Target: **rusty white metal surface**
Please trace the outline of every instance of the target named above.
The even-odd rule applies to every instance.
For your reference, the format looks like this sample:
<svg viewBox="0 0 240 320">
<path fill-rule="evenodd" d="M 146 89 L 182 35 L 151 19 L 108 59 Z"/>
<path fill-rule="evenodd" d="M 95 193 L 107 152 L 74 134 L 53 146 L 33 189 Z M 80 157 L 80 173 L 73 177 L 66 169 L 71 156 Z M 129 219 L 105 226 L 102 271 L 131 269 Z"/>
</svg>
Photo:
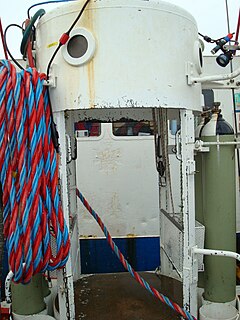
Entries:
<svg viewBox="0 0 240 320">
<path fill-rule="evenodd" d="M 60 319 L 63 320 L 71 319 L 75 319 L 74 297 L 73 284 L 73 267 L 72 262 L 76 263 L 72 259 L 77 254 L 73 251 L 73 247 L 71 247 L 71 251 L 67 262 L 65 268 L 65 275 L 63 273 L 63 269 L 57 271 L 57 282 L 58 294 L 60 313 L 61 314 Z M 64 112 L 57 112 L 54 118 L 58 129 L 59 135 L 60 152 L 59 163 L 59 177 L 61 188 L 61 198 L 63 210 L 64 217 L 66 224 L 69 230 L 69 198 L 68 181 L 68 177 L 66 159 L 66 151 L 65 136 L 66 132 Z M 76 233 L 72 234 L 70 233 L 70 237 L 71 243 L 74 243 L 74 248 L 76 252 L 79 247 L 79 243 L 78 238 Z M 64 275 L 66 277 L 64 282 Z"/>
<path fill-rule="evenodd" d="M 51 74 L 56 80 L 56 88 L 50 89 L 54 110 L 98 108 L 114 108 L 125 107 L 130 108 L 156 106 L 165 106 L 182 107 L 196 110 L 200 110 L 201 104 L 200 85 L 188 86 L 186 76 L 186 64 L 191 65 L 192 76 L 198 76 L 201 71 L 199 64 L 199 50 L 197 28 L 194 18 L 184 10 L 176 6 L 162 1 L 124 0 L 97 0 L 90 2 L 76 28 L 83 28 L 91 32 L 96 41 L 96 50 L 92 59 L 84 64 L 79 66 L 70 65 L 65 60 L 61 51 L 57 55 L 52 66 Z M 60 7 L 44 15 L 37 26 L 36 49 L 38 67 L 41 71 L 46 72 L 47 65 L 56 47 L 61 34 L 67 30 L 79 12 L 84 2 L 76 1 Z"/>
<path fill-rule="evenodd" d="M 190 311 L 193 316 L 197 317 L 197 292 L 198 270 L 198 264 L 196 259 L 193 259 L 189 250 L 196 245 L 195 235 L 195 190 L 194 177 L 195 171 L 194 150 L 193 143 L 195 138 L 194 135 L 194 117 L 192 112 L 188 110 L 181 110 L 181 145 L 182 167 L 183 169 L 181 174 L 182 178 L 182 186 L 183 224 L 184 228 L 183 235 L 183 304 L 185 309 Z"/>
<path fill-rule="evenodd" d="M 174 276 L 175 272 L 182 277 L 183 273 L 183 230 L 179 230 L 179 228 L 170 221 L 166 216 L 162 215 L 161 222 L 162 226 L 161 231 L 161 246 L 162 250 L 161 255 L 161 271 L 165 274 L 169 276 Z M 171 266 L 168 265 L 169 261 L 170 260 L 173 265 Z"/>
<path fill-rule="evenodd" d="M 102 124 L 102 133 L 100 137 L 86 137 L 78 138 L 78 157 L 76 161 L 76 168 L 77 186 L 86 197 L 93 207 L 105 222 L 112 236 L 150 236 L 159 235 L 158 181 L 157 172 L 155 167 L 154 148 L 154 140 L 153 136 L 141 136 L 121 137 L 113 136 L 112 131 L 112 124 Z M 79 205 L 79 226 L 80 236 L 85 236 L 102 237 L 103 235 L 99 227 L 82 205 Z"/>
</svg>

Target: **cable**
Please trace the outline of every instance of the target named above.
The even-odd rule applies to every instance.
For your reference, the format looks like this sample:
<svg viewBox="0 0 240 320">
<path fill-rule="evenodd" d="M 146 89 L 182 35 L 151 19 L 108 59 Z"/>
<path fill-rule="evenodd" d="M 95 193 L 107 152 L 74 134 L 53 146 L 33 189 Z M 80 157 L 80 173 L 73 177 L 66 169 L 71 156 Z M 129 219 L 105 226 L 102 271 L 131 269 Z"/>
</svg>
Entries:
<svg viewBox="0 0 240 320">
<path fill-rule="evenodd" d="M 4 32 L 4 44 L 6 48 L 7 52 L 14 63 L 22 70 L 24 70 L 23 66 L 19 64 L 17 60 L 14 58 L 9 49 L 7 45 L 7 39 L 6 41 L 7 35 L 7 31 L 8 31 L 10 27 L 17 27 L 21 29 L 23 32 L 23 28 L 19 25 L 15 24 L 11 24 L 7 26 Z"/>
<path fill-rule="evenodd" d="M 237 42 L 235 40 L 231 40 L 231 36 L 232 37 L 234 33 L 230 33 L 229 31 L 229 35 L 228 33 L 227 37 L 222 37 L 215 40 L 210 37 L 206 35 L 204 36 L 202 33 L 198 32 L 198 36 L 199 34 L 206 42 L 210 43 L 214 43 L 218 44 L 218 42 L 225 41 L 224 44 L 227 42 L 235 42 L 233 43 Z M 219 46 L 218 51 L 220 48 Z"/>
<path fill-rule="evenodd" d="M 231 89 L 232 95 L 233 107 L 234 115 L 234 119 L 235 135 L 237 139 L 239 135 L 238 136 L 237 121 L 237 110 L 235 96 L 235 90 L 233 89 Z M 228 0 L 225 0 L 226 7 L 227 23 L 228 32 L 230 32 L 230 22 L 229 15 Z M 240 175 L 240 155 L 238 147 L 237 150 L 237 156 L 238 172 L 239 177 Z M 231 74 L 233 71 L 233 64 L 231 59 L 230 64 L 230 68 Z M 239 13 L 240 15 L 240 11 L 239 9 Z M 238 29 L 237 32 L 238 34 Z M 236 39 L 237 41 L 237 38 Z"/>
<path fill-rule="evenodd" d="M 207 42 L 211 43 L 215 43 L 217 41 L 215 40 L 214 40 L 208 36 L 206 34 L 205 36 L 199 32 L 197 33 Z"/>
<path fill-rule="evenodd" d="M 71 34 L 70 33 L 80 18 L 85 10 L 86 7 L 90 1 L 91 0 L 87 0 L 84 5 L 80 12 L 72 24 L 67 33 L 67 34 Z"/>
<path fill-rule="evenodd" d="M 41 5 L 49 4 L 54 3 L 61 3 L 66 2 L 77 1 L 75 0 L 54 0 L 52 1 L 46 1 L 38 3 L 35 4 L 29 7 L 27 11 L 28 18 L 30 19 L 30 10 L 35 7 Z"/>
<path fill-rule="evenodd" d="M 57 54 L 60 48 L 68 41 L 70 32 L 71 32 L 74 27 L 78 21 L 81 17 L 83 13 L 84 12 L 86 7 L 90 1 L 91 0 L 87 0 L 84 4 L 81 10 L 74 21 L 70 27 L 67 32 L 64 33 L 61 37 L 59 41 L 58 47 L 55 50 L 48 64 L 47 69 L 47 73 L 46 71 L 47 77 L 48 80 L 49 78 L 49 74 L 51 65 Z"/>
<path fill-rule="evenodd" d="M 36 22 L 38 18 L 40 18 L 45 14 L 45 10 L 43 9 L 39 9 L 34 15 L 31 19 L 29 23 L 24 31 L 23 36 L 21 43 L 20 50 L 23 56 L 25 56 L 27 48 L 29 38 L 31 34 L 32 30 L 33 27 L 35 22 Z"/>
</svg>

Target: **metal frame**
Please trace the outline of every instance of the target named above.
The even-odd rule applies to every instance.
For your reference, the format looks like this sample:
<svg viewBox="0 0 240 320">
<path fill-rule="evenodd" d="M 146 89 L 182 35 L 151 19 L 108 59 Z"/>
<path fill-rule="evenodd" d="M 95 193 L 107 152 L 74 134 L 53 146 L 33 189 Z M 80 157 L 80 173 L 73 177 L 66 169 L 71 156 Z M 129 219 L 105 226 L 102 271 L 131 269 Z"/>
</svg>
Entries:
<svg viewBox="0 0 240 320">
<path fill-rule="evenodd" d="M 181 132 L 180 135 L 180 150 L 182 166 L 182 174 L 181 178 L 182 184 L 182 193 L 183 233 L 183 269 L 182 273 L 183 291 L 183 305 L 186 310 L 190 311 L 193 316 L 197 316 L 197 291 L 198 269 L 197 257 L 191 252 L 196 245 L 195 238 L 195 207 L 194 176 L 195 172 L 194 149 L 195 146 L 194 141 L 194 116 L 191 110 L 180 109 Z M 75 319 L 74 296 L 72 266 L 71 255 L 63 272 L 58 270 L 58 287 L 59 311 L 61 320 L 70 319 Z M 64 212 L 64 216 L 69 228 L 69 185 L 68 181 L 66 157 L 67 153 L 66 146 L 66 136 L 65 115 L 63 111 L 61 112 L 56 112 L 54 116 L 57 126 L 59 134 L 60 148 L 60 157 L 59 170 L 61 183 L 62 203 Z M 164 231 L 161 235 L 164 244 Z"/>
<path fill-rule="evenodd" d="M 192 110 L 178 109 L 180 119 L 181 129 L 177 141 L 177 156 L 181 162 L 182 169 L 180 173 L 181 195 L 181 214 L 168 212 L 171 207 L 169 200 L 169 179 L 167 179 L 166 187 L 160 188 L 160 211 L 161 227 L 160 231 L 161 247 L 161 269 L 162 273 L 171 276 L 176 277 L 181 279 L 183 286 L 183 307 L 197 318 L 197 295 L 198 265 L 197 256 L 191 253 L 193 249 L 196 245 L 195 232 L 195 190 L 194 179 L 195 171 L 194 150 L 195 146 L 194 117 Z M 165 131 L 168 130 L 166 124 L 158 122 L 158 126 L 161 125 L 166 127 L 163 131 L 162 137 L 167 144 Z M 179 231 L 179 234 L 174 236 L 165 230 L 166 226 L 170 227 L 172 232 Z M 161 112 L 166 118 L 166 109 Z M 170 246 L 169 251 L 165 250 Z M 169 121 L 169 114 L 167 118 Z"/>
<path fill-rule="evenodd" d="M 193 316 L 197 317 L 197 292 L 198 266 L 197 259 L 191 253 L 192 249 L 195 245 L 195 199 L 194 176 L 195 172 L 194 149 L 194 116 L 192 111 L 188 110 L 180 110 L 181 128 L 181 140 L 182 172 L 182 182 L 183 222 L 183 246 L 184 244 L 183 253 L 183 304 L 185 309 L 191 312 Z"/>
<path fill-rule="evenodd" d="M 65 268 L 57 272 L 58 297 L 59 301 L 59 308 L 60 320 L 75 320 L 74 292 L 72 266 L 71 253 L 70 255 Z M 67 170 L 66 155 L 67 157 L 66 142 L 66 135 L 65 118 L 64 111 L 54 113 L 54 118 L 58 129 L 59 137 L 60 148 L 59 171 L 59 176 L 61 188 L 61 196 L 64 215 L 65 221 L 69 230 L 69 196 Z"/>
</svg>

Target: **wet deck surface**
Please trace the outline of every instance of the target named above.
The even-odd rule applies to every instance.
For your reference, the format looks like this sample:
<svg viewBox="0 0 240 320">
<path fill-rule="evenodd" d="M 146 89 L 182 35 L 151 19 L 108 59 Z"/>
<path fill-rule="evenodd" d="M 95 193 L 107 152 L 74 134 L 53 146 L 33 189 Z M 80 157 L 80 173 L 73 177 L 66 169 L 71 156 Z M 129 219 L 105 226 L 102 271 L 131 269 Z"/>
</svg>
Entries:
<svg viewBox="0 0 240 320">
<path fill-rule="evenodd" d="M 80 319 L 89 320 L 169 320 L 180 319 L 180 317 L 171 309 L 163 304 L 150 294 L 147 290 L 143 288 L 134 280 L 130 274 L 126 273 L 117 273 L 119 274 L 95 275 L 82 278 L 75 283 L 75 296 L 76 320 Z M 140 273 L 142 277 L 160 292 L 166 295 L 171 299 L 181 305 L 182 297 L 182 288 L 181 283 L 173 279 L 162 276 L 158 277 L 155 273 Z"/>
</svg>

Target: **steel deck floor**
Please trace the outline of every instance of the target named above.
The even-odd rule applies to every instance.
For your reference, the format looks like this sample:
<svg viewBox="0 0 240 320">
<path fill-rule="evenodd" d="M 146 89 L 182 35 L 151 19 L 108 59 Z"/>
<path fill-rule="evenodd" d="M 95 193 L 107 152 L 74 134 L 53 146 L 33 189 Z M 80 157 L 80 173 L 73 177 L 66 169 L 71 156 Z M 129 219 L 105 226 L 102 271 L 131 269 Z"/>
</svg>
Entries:
<svg viewBox="0 0 240 320">
<path fill-rule="evenodd" d="M 89 320 L 168 320 L 181 319 L 170 307 L 163 304 L 154 297 L 145 289 L 133 279 L 131 275 L 127 273 L 119 273 L 117 274 L 101 274 L 84 277 L 77 281 L 74 286 L 75 298 L 76 320 L 80 319 Z M 166 295 L 175 302 L 181 305 L 182 299 L 182 286 L 179 281 L 163 276 L 156 276 L 156 274 L 144 272 L 140 275 L 160 292 Z"/>
</svg>

